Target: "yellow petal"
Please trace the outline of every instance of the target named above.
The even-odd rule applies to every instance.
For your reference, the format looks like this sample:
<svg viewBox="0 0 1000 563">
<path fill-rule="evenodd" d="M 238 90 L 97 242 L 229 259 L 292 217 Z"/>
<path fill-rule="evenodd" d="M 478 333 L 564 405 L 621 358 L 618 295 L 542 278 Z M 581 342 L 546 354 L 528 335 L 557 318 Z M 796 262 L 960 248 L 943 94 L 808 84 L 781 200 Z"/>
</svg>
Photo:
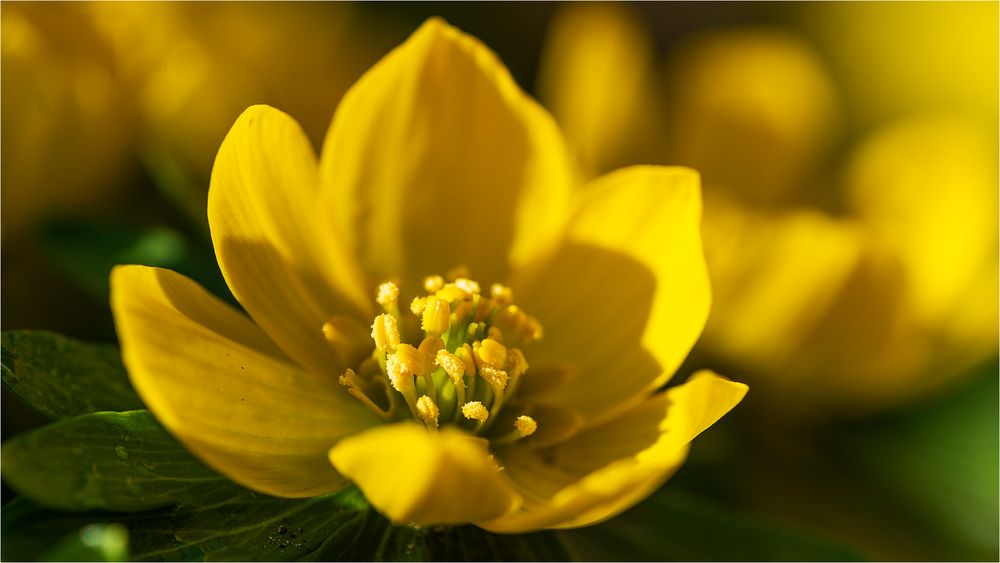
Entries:
<svg viewBox="0 0 1000 563">
<path fill-rule="evenodd" d="M 157 419 L 189 449 L 220 473 L 251 489 L 278 496 L 303 497 L 326 493 L 343 485 L 345 480 L 328 465 L 325 452 L 340 439 L 379 422 L 378 418 L 339 388 L 335 378 L 308 374 L 293 365 L 252 321 L 211 295 L 190 280 L 171 271 L 137 266 L 118 266 L 112 273 L 112 306 L 125 364 L 134 387 Z"/>
<path fill-rule="evenodd" d="M 505 278 L 507 258 L 520 263 L 546 239 L 559 231 L 571 182 L 562 139 L 551 117 L 521 91 L 497 57 L 477 40 L 435 18 L 430 20 L 362 77 L 340 103 L 324 145 L 321 166 L 322 182 L 337 214 L 337 233 L 361 258 L 366 270 L 381 280 L 401 276 L 405 284 L 417 288 L 424 275 L 441 272 L 463 263 L 478 279 L 499 281 Z"/>
<path fill-rule="evenodd" d="M 373 429 L 339 442 L 329 453 L 330 460 L 337 469 L 356 483 L 375 507 L 396 523 L 439 524 L 459 524 L 497 518 L 520 506 L 520 498 L 513 492 L 491 460 L 485 442 L 451 427 L 445 427 L 440 431 L 431 431 L 410 421 Z"/>
<path fill-rule="evenodd" d="M 552 27 L 548 32 L 539 70 L 539 96 L 556 118 L 576 156 L 591 175 L 609 170 L 623 162 L 625 154 L 633 157 L 641 147 L 651 145 L 649 127 L 658 121 L 650 118 L 649 112 L 657 106 L 649 99 L 652 93 L 650 70 L 653 46 L 647 30 L 625 4 L 582 3 L 559 5 L 553 17 Z"/>
<path fill-rule="evenodd" d="M 699 232 L 701 201 L 697 172 L 684 168 L 632 167 L 602 177 L 589 186 L 577 212 L 571 218 L 565 240 L 552 255 L 526 269 L 512 284 L 523 309 L 538 317 L 545 329 L 545 338 L 529 350 L 529 361 L 536 366 L 568 364 L 576 372 L 572 382 L 545 399 L 593 418 L 612 409 L 634 404 L 667 380 L 683 360 L 702 331 L 709 310 L 710 292 Z"/>
<path fill-rule="evenodd" d="M 522 510 L 498 519 L 478 525 L 491 531 L 513 533 L 542 528 L 569 528 L 589 525 L 616 515 L 648 496 L 674 473 L 684 461 L 691 441 L 740 402 L 748 389 L 745 385 L 729 381 L 709 372 L 698 372 L 686 383 L 661 393 L 603 425 L 590 429 L 557 446 L 539 450 L 513 447 L 500 452 L 507 476 L 524 499 Z"/>
<path fill-rule="evenodd" d="M 320 202 L 317 164 L 309 142 L 293 119 L 278 110 L 265 106 L 253 106 L 241 115 L 223 142 L 213 168 L 208 204 L 208 213 L 214 245 L 221 269 L 234 295 L 262 329 L 297 362 L 318 373 L 330 373 L 333 377 L 348 366 L 342 366 L 337 355 L 322 335 L 322 324 L 338 313 L 356 314 L 367 309 L 370 298 L 366 296 L 355 264 L 324 228 L 328 221 Z"/>
</svg>

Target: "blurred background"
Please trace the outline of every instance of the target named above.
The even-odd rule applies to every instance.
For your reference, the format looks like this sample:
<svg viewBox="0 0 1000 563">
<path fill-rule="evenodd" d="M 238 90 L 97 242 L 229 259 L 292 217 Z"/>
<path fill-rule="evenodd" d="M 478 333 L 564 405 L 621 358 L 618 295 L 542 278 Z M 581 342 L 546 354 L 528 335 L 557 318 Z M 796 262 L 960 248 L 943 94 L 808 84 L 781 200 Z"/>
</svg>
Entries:
<svg viewBox="0 0 1000 563">
<path fill-rule="evenodd" d="M 702 233 L 715 296 L 709 326 L 674 383 L 705 366 L 752 386 L 745 403 L 698 441 L 687 464 L 661 495 L 595 530 L 568 535 L 584 559 L 663 559 L 659 538 L 684 525 L 662 515 L 693 499 L 710 507 L 710 518 L 738 518 L 828 539 L 864 558 L 925 560 L 1000 559 L 1000 391 L 998 381 L 998 4 L 994 3 L 673 3 L 570 3 L 247 3 L 4 3 L 2 9 L 2 162 L 0 323 L 3 329 L 46 329 L 84 340 L 114 342 L 106 276 L 116 263 L 140 263 L 175 268 L 230 300 L 213 256 L 204 213 L 208 180 L 217 147 L 237 116 L 250 104 L 267 103 L 288 112 L 301 123 L 317 150 L 340 97 L 363 72 L 431 15 L 439 15 L 493 47 L 518 81 L 555 115 L 576 158 L 581 182 L 628 164 L 676 164 L 694 167 L 702 174 L 705 207 Z M 3 438 L 40 423 L 3 390 Z M 601 551 L 626 542 L 631 552 Z M 734 558 L 750 558 L 733 545 Z"/>
</svg>

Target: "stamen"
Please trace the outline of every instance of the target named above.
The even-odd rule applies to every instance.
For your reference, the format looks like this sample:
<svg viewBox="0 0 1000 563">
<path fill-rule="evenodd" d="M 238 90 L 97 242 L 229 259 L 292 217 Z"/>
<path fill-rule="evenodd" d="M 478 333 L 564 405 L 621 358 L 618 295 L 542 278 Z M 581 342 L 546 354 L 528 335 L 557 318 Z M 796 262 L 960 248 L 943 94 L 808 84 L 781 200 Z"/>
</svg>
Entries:
<svg viewBox="0 0 1000 563">
<path fill-rule="evenodd" d="M 513 296 L 512 291 L 509 287 L 499 284 L 493 284 L 490 289 L 490 295 L 494 302 L 500 307 L 504 307 L 513 303 Z"/>
<path fill-rule="evenodd" d="M 527 437 L 533 434 L 537 429 L 537 422 L 529 416 L 525 415 L 520 415 L 515 421 L 514 425 L 516 430 L 520 435 L 522 437 Z"/>
<path fill-rule="evenodd" d="M 487 408 L 480 401 L 472 401 L 464 404 L 461 409 L 463 416 L 467 419 L 476 421 L 482 423 L 486 421 L 489 415 Z"/>
<path fill-rule="evenodd" d="M 432 293 L 439 291 L 443 286 L 445 282 L 441 275 L 434 275 L 425 277 L 423 283 L 424 288 L 427 292 Z"/>
<path fill-rule="evenodd" d="M 340 384 L 345 386 L 350 394 L 360 401 L 367 407 L 385 420 L 390 420 L 392 416 L 391 410 L 389 411 L 384 410 L 373 402 L 364 392 L 360 387 L 359 378 L 353 370 L 349 369 L 338 378 Z"/>
<path fill-rule="evenodd" d="M 537 431 L 537 424 L 535 420 L 529 416 L 521 415 L 514 422 L 514 430 L 508 433 L 491 440 L 491 445 L 494 447 L 508 445 L 531 435 Z"/>
<path fill-rule="evenodd" d="M 484 366 L 479 371 L 479 375 L 490 384 L 494 391 L 499 396 L 503 392 L 506 387 L 509 380 L 509 376 L 506 371 Z"/>
<path fill-rule="evenodd" d="M 422 395 L 417 401 L 417 409 L 420 419 L 424 421 L 428 428 L 436 429 L 438 426 L 438 420 L 440 412 L 438 407 L 434 401 L 427 395 Z"/>
<path fill-rule="evenodd" d="M 493 339 L 488 338 L 474 344 L 474 351 L 478 365 L 498 369 L 504 369 L 507 359 L 507 350 L 505 346 L 499 342 Z"/>
<path fill-rule="evenodd" d="M 460 288 L 453 283 L 450 283 L 445 285 L 435 293 L 435 297 L 442 299 L 448 302 L 454 302 L 469 296 L 468 292 Z"/>
<path fill-rule="evenodd" d="M 454 285 L 469 295 L 477 295 L 482 291 L 478 283 L 465 277 L 455 278 Z"/>
<path fill-rule="evenodd" d="M 400 291 L 397 285 L 394 282 L 388 281 L 379 285 L 377 292 L 376 301 L 385 308 L 393 307 L 397 305 Z"/>
<path fill-rule="evenodd" d="M 458 404 L 465 404 L 465 386 L 464 382 L 465 364 L 459 358 L 443 349 L 436 352 L 435 363 L 443 368 L 454 386 L 456 391 L 456 399 Z"/>
<path fill-rule="evenodd" d="M 428 298 L 424 297 L 416 297 L 411 301 L 410 308 L 411 312 L 415 315 L 421 315 L 425 308 L 426 304 Z"/>
<path fill-rule="evenodd" d="M 449 280 L 455 280 L 459 278 L 468 278 L 470 274 L 469 268 L 463 265 L 459 265 L 451 269 L 446 272 L 446 278 Z"/>
<path fill-rule="evenodd" d="M 350 317 L 339 315 L 333 317 L 322 326 L 323 335 L 331 345 L 344 366 L 356 365 L 364 359 L 371 351 L 371 341 L 364 325 Z"/>
<path fill-rule="evenodd" d="M 400 343 L 400 335 L 396 318 L 392 315 L 388 314 L 381 314 L 376 317 L 372 327 L 372 331 L 371 335 L 378 350 L 395 349 Z"/>
<path fill-rule="evenodd" d="M 422 316 L 422 328 L 428 335 L 439 336 L 449 330 L 451 311 L 448 302 L 439 298 L 435 298 L 427 301 Z"/>
</svg>

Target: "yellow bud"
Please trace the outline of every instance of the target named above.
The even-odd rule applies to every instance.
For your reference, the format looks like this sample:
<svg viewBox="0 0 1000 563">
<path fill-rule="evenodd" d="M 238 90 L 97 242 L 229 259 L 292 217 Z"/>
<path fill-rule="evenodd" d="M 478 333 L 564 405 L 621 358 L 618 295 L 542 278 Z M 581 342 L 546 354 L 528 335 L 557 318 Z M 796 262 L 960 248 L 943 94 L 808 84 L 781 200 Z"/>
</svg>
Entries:
<svg viewBox="0 0 1000 563">
<path fill-rule="evenodd" d="M 479 401 L 473 401 L 467 403 L 462 406 L 462 413 L 464 417 L 471 420 L 475 420 L 481 423 L 486 421 L 489 415 L 488 409 Z"/>
<path fill-rule="evenodd" d="M 435 362 L 444 369 L 453 383 L 457 386 L 463 382 L 463 378 L 465 371 L 465 364 L 461 359 L 445 350 L 438 350 Z"/>
<path fill-rule="evenodd" d="M 389 281 L 379 285 L 377 292 L 376 300 L 381 306 L 388 307 L 394 305 L 398 302 L 398 298 L 400 292 L 398 287 L 394 282 Z"/>
<path fill-rule="evenodd" d="M 391 315 L 385 314 L 381 314 L 376 317 L 372 327 L 372 331 L 371 335 L 375 343 L 376 347 L 380 350 L 388 348 L 393 349 L 399 345 L 400 341 L 400 337 L 396 319 Z"/>
<path fill-rule="evenodd" d="M 507 359 L 507 349 L 499 342 L 491 338 L 487 338 L 478 343 L 474 348 L 477 359 L 481 366 L 485 366 L 499 370 L 505 367 Z"/>
<path fill-rule="evenodd" d="M 444 283 L 442 276 L 436 275 L 425 277 L 423 282 L 424 288 L 427 292 L 432 293 L 439 291 L 443 287 Z"/>
<path fill-rule="evenodd" d="M 398 345 L 394 357 L 396 357 L 402 370 L 409 375 L 421 376 L 425 375 L 427 360 L 423 353 L 419 350 L 411 345 L 403 343 Z"/>
<path fill-rule="evenodd" d="M 537 424 L 535 420 L 528 416 L 523 415 L 516 418 L 514 424 L 515 428 L 521 437 L 527 437 L 534 433 L 537 429 Z"/>
<path fill-rule="evenodd" d="M 422 315 L 422 329 L 429 335 L 438 336 L 448 331 L 450 320 L 451 311 L 448 302 L 439 298 L 428 299 Z"/>
<path fill-rule="evenodd" d="M 429 427 L 437 428 L 440 411 L 438 407 L 432 399 L 426 395 L 422 395 L 417 401 L 416 405 L 417 411 L 420 417 L 426 424 Z"/>
</svg>

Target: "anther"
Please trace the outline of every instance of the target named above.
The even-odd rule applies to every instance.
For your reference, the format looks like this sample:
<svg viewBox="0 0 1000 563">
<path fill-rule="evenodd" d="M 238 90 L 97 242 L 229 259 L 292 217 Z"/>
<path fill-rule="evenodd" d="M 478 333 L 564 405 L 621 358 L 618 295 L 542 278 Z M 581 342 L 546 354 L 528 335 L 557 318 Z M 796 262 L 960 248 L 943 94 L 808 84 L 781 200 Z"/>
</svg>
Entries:
<svg viewBox="0 0 1000 563">
<path fill-rule="evenodd" d="M 446 273 L 446 278 L 450 280 L 455 280 L 459 278 L 468 278 L 470 274 L 469 268 L 463 265 L 460 265 L 450 269 Z"/>
<path fill-rule="evenodd" d="M 372 327 L 372 331 L 371 335 L 375 343 L 377 349 L 382 350 L 387 349 L 393 349 L 400 345 L 400 336 L 397 321 L 394 316 L 387 314 L 381 314 L 376 317 Z"/>
<path fill-rule="evenodd" d="M 386 308 L 394 307 L 398 303 L 398 299 L 400 291 L 398 287 L 394 282 L 388 281 L 379 285 L 377 292 L 376 301 L 381 305 Z"/>
<path fill-rule="evenodd" d="M 411 312 L 415 315 L 421 315 L 425 308 L 428 297 L 417 297 L 412 300 L 410 304 L 410 308 Z"/>
<path fill-rule="evenodd" d="M 503 370 L 484 366 L 478 371 L 481 377 L 490 384 L 496 394 L 499 395 L 506 387 L 509 380 L 509 376 L 507 372 Z"/>
<path fill-rule="evenodd" d="M 507 349 L 499 341 L 489 338 L 475 344 L 474 349 L 477 362 L 482 366 L 498 369 L 504 369 L 507 359 Z"/>
<path fill-rule="evenodd" d="M 435 296 L 448 302 L 454 302 L 469 296 L 468 292 L 460 288 L 452 282 L 444 285 L 441 289 L 436 292 Z"/>
<path fill-rule="evenodd" d="M 436 355 L 435 359 L 435 363 L 443 368 L 449 377 L 456 386 L 462 384 L 466 366 L 463 361 L 456 356 L 444 350 L 439 350 Z"/>
<path fill-rule="evenodd" d="M 473 280 L 463 277 L 455 279 L 454 285 L 469 295 L 478 295 L 481 291 L 480 285 Z"/>
<path fill-rule="evenodd" d="M 428 428 L 437 428 L 440 412 L 438 407 L 434 401 L 427 395 L 422 395 L 417 401 L 417 411 L 420 418 L 424 421 Z"/>
<path fill-rule="evenodd" d="M 439 291 L 444 285 L 444 280 L 442 276 L 436 275 L 425 277 L 423 283 L 424 288 L 427 292 L 432 293 Z"/>
<path fill-rule="evenodd" d="M 428 335 L 439 336 L 449 330 L 451 310 L 448 302 L 439 298 L 427 299 L 426 305 L 423 310 L 422 319 L 422 328 Z"/>
<path fill-rule="evenodd" d="M 398 345 L 394 356 L 397 360 L 401 369 L 409 375 L 422 376 L 426 373 L 427 361 L 423 353 L 411 345 L 403 343 Z"/>
<path fill-rule="evenodd" d="M 513 296 L 512 291 L 509 287 L 496 283 L 490 287 L 490 296 L 497 305 L 501 307 L 507 306 L 513 302 Z"/>
<path fill-rule="evenodd" d="M 521 415 L 515 420 L 514 425 L 516 430 L 521 437 L 527 437 L 533 434 L 537 429 L 537 424 L 535 420 L 529 416 L 525 415 Z"/>
<path fill-rule="evenodd" d="M 463 416 L 467 419 L 476 421 L 482 423 L 486 421 L 489 415 L 488 409 L 479 401 L 473 401 L 464 404 L 461 409 Z"/>
</svg>

